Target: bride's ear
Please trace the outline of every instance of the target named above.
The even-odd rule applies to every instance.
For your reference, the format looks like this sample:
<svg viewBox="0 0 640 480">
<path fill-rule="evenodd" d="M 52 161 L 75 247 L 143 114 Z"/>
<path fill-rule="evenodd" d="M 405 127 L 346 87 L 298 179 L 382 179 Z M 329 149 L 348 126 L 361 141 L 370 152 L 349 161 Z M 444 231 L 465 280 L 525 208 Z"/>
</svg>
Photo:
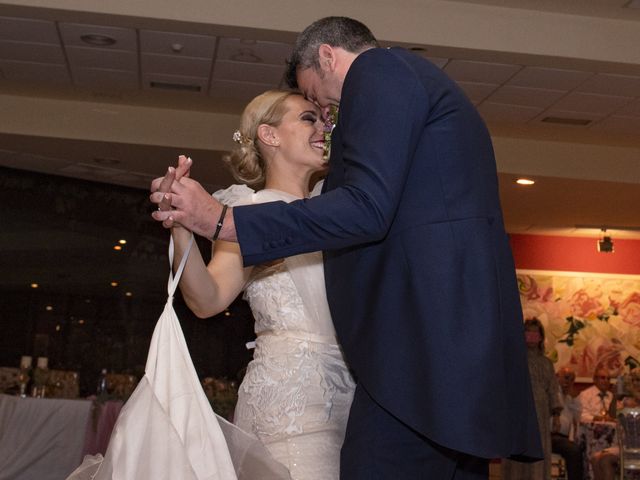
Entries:
<svg viewBox="0 0 640 480">
<path fill-rule="evenodd" d="M 257 130 L 257 136 L 260 141 L 264 144 L 268 146 L 276 147 L 280 145 L 280 141 L 275 128 L 272 126 L 265 124 L 260 124 Z"/>
</svg>

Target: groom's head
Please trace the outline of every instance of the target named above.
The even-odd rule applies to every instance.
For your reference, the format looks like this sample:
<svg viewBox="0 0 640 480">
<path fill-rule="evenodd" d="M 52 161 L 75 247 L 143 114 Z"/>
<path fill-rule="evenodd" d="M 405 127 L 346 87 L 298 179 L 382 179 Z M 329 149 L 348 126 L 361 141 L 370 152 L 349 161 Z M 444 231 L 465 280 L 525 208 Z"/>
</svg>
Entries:
<svg viewBox="0 0 640 480">
<path fill-rule="evenodd" d="M 299 88 L 308 99 L 323 107 L 339 103 L 343 80 L 352 62 L 362 51 L 379 46 L 377 41 L 369 29 L 359 21 L 345 17 L 326 17 L 315 22 L 306 28 L 298 37 L 288 64 L 286 75 L 288 85 L 292 88 Z"/>
</svg>

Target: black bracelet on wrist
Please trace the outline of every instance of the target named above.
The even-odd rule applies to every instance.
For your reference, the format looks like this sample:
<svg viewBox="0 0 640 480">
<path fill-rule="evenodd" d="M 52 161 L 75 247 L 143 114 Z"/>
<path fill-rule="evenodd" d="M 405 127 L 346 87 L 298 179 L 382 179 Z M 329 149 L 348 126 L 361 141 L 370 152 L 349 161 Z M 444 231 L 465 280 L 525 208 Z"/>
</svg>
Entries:
<svg viewBox="0 0 640 480">
<path fill-rule="evenodd" d="M 216 229 L 212 238 L 212 242 L 216 241 L 220 233 L 225 217 L 228 207 L 228 205 L 224 204 L 223 205 L 222 210 L 220 216 L 216 225 Z"/>
</svg>

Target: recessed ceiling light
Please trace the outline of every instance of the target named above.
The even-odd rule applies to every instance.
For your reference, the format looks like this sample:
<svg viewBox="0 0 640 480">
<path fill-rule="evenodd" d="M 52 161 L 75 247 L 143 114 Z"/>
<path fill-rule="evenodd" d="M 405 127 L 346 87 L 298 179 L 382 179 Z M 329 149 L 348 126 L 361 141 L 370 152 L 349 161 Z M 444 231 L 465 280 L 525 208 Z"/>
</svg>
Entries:
<svg viewBox="0 0 640 480">
<path fill-rule="evenodd" d="M 120 245 L 116 245 L 112 248 L 117 251 L 121 251 L 122 250 L 122 246 Z"/>
<path fill-rule="evenodd" d="M 36 289 L 40 286 L 39 285 L 38 283 L 31 283 L 30 286 L 31 288 Z"/>
<path fill-rule="evenodd" d="M 87 44 L 94 46 L 110 46 L 115 44 L 116 40 L 113 38 L 105 35 L 95 34 L 85 34 L 80 37 L 81 41 Z"/>
<path fill-rule="evenodd" d="M 125 296 L 130 297 L 133 295 L 132 292 L 127 292 L 126 291 Z"/>
<path fill-rule="evenodd" d="M 83 319 L 79 319 L 78 322 L 78 324 L 83 325 L 85 322 L 85 320 Z"/>
<path fill-rule="evenodd" d="M 46 311 L 51 311 L 53 310 L 53 306 L 49 305 L 48 304 L 45 308 Z"/>
<path fill-rule="evenodd" d="M 118 286 L 118 282 L 114 281 L 113 281 L 109 284 L 113 287 L 117 287 Z"/>
<path fill-rule="evenodd" d="M 128 242 L 124 239 L 120 239 L 119 242 L 119 243 L 123 245 L 127 243 Z"/>
<path fill-rule="evenodd" d="M 525 178 L 518 178 L 516 181 L 517 184 L 522 185 L 531 185 L 535 184 L 535 181 L 531 179 Z"/>
</svg>

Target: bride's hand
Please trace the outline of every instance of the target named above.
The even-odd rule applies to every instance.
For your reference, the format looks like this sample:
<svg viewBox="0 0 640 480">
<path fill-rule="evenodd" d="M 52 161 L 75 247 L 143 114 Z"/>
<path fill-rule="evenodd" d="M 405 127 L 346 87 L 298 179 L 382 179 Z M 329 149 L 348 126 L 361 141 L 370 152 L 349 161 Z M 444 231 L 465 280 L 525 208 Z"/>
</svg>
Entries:
<svg viewBox="0 0 640 480">
<path fill-rule="evenodd" d="M 151 189 L 150 202 L 158 204 L 158 210 L 163 211 L 171 210 L 171 189 L 174 181 L 178 182 L 184 177 L 189 177 L 192 161 L 190 157 L 179 155 L 178 164 L 176 168 L 170 166 L 164 177 L 160 177 L 153 180 L 151 184 Z M 169 223 L 168 219 L 164 227 L 171 227 L 174 225 Z"/>
</svg>

